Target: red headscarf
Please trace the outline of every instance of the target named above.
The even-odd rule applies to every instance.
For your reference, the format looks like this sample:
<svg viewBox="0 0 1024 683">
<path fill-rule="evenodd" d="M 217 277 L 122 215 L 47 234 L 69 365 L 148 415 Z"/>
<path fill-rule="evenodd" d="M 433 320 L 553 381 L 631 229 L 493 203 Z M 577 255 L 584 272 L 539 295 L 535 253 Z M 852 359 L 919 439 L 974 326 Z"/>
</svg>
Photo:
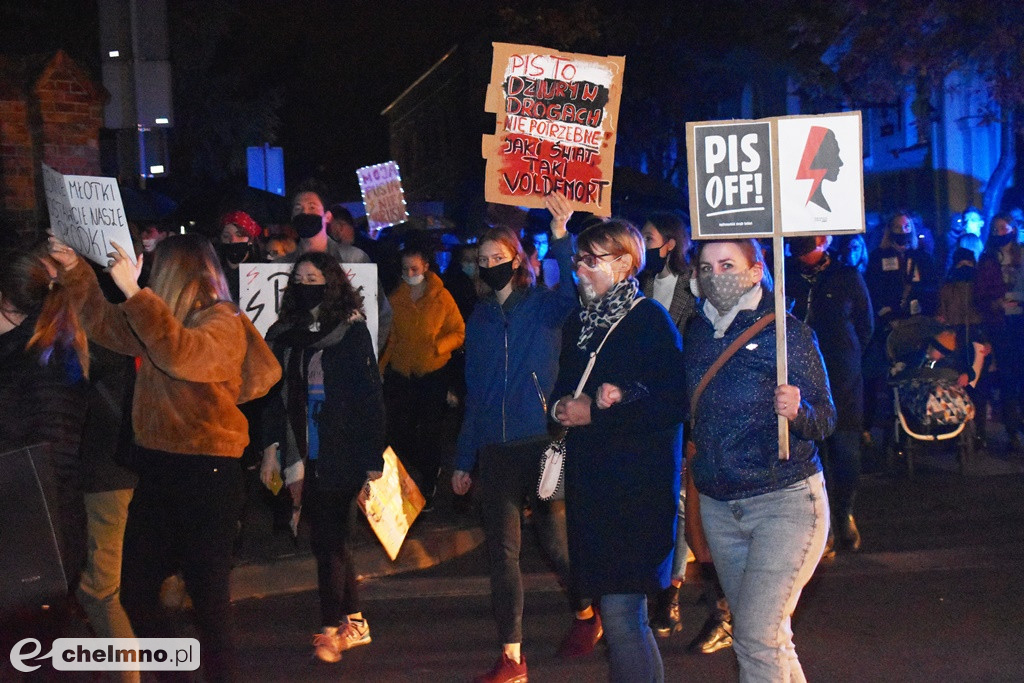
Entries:
<svg viewBox="0 0 1024 683">
<path fill-rule="evenodd" d="M 260 225 L 248 214 L 242 211 L 233 211 L 223 216 L 220 223 L 222 228 L 229 224 L 233 224 L 237 226 L 249 236 L 250 240 L 255 240 L 262 235 L 263 231 Z"/>
</svg>

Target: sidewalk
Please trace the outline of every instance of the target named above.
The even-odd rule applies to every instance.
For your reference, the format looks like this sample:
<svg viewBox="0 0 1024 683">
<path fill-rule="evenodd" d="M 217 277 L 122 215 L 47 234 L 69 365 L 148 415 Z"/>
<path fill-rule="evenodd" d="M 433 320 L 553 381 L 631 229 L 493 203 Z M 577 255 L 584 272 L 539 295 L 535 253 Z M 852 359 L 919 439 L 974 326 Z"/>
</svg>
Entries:
<svg viewBox="0 0 1024 683">
<path fill-rule="evenodd" d="M 299 538 L 294 542 L 286 529 L 274 530 L 274 516 L 268 495 L 260 487 L 250 490 L 250 502 L 245 515 L 245 523 L 236 552 L 237 563 L 232 573 L 231 597 L 234 601 L 313 590 L 317 588 L 316 565 L 310 549 L 308 527 L 301 523 Z M 450 491 L 448 497 L 438 494 L 434 510 L 420 514 L 414 523 L 395 561 L 391 561 L 360 512 L 353 508 L 352 531 L 352 547 L 353 561 L 360 581 L 430 567 L 470 551 L 482 543 L 484 536 L 475 514 L 470 509 L 462 513 L 454 511 Z"/>
</svg>

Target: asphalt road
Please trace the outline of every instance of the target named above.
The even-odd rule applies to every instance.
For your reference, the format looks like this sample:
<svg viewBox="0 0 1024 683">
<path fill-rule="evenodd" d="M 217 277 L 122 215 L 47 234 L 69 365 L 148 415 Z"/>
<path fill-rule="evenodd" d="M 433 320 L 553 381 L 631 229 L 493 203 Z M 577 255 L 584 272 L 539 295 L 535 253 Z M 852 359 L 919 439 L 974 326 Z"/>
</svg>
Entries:
<svg viewBox="0 0 1024 683">
<path fill-rule="evenodd" d="M 1024 474 L 962 477 L 939 461 L 924 464 L 914 481 L 878 476 L 866 477 L 859 506 L 865 550 L 857 555 L 840 555 L 833 564 L 820 567 L 800 602 L 794 625 L 796 645 L 808 678 L 813 681 L 1024 681 L 1024 554 Z M 370 619 L 374 643 L 347 653 L 337 665 L 313 663 L 309 641 L 318 622 L 316 594 L 309 592 L 236 603 L 245 678 L 255 680 L 464 681 L 489 668 L 498 652 L 490 611 L 485 556 L 480 549 L 428 570 L 368 581 L 363 584 L 364 614 Z M 527 544 L 523 560 L 527 578 L 524 647 L 532 681 L 598 681 L 607 679 L 607 662 L 603 647 L 583 660 L 561 661 L 553 654 L 569 620 L 568 606 L 532 544 Z M 683 632 L 660 642 L 668 681 L 735 681 L 735 659 L 730 650 L 707 656 L 688 655 L 684 649 L 706 616 L 696 601 L 697 587 L 689 584 L 683 588 Z"/>
</svg>

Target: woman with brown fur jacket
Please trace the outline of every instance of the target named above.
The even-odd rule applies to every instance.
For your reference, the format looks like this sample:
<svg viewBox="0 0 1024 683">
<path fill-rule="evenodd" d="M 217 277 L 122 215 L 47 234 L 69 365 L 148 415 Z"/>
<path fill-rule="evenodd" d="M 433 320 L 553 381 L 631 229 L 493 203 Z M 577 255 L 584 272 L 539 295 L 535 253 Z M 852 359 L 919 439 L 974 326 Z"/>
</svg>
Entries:
<svg viewBox="0 0 1024 683">
<path fill-rule="evenodd" d="M 137 284 L 142 258 L 135 264 L 118 244 L 107 269 L 127 300 L 118 306 L 104 299 L 92 269 L 78 266 L 80 259 L 70 248 L 51 237 L 51 253 L 65 266 L 64 282 L 75 294 L 84 328 L 92 340 L 113 350 L 140 358 L 132 414 L 140 481 L 130 507 L 124 538 L 121 599 L 138 637 L 170 637 L 174 634 L 158 600 L 162 580 L 180 568 L 193 601 L 200 634 L 204 668 L 208 680 L 228 680 L 237 677 L 229 587 L 232 542 L 244 493 L 239 459 L 248 441 L 248 425 L 237 405 L 265 394 L 281 375 L 279 364 L 248 318 L 233 305 L 216 255 L 207 240 L 195 234 L 165 238 L 155 251 L 150 287 L 141 290 Z"/>
</svg>

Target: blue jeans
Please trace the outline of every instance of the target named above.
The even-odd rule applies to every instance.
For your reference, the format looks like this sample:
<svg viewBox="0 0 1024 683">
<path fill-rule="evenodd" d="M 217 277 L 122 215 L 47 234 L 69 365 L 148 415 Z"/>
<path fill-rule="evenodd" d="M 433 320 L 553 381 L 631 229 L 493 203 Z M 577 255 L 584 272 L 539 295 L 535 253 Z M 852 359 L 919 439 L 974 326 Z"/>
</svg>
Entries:
<svg viewBox="0 0 1024 683">
<path fill-rule="evenodd" d="M 661 657 L 653 634 L 649 626 L 646 595 L 640 594 L 608 594 L 600 597 L 600 606 L 605 638 L 609 648 L 610 666 L 610 680 L 616 682 L 649 682 L 664 683 L 664 671 Z"/>
<path fill-rule="evenodd" d="M 720 580 L 732 611 L 734 646 L 739 664 L 741 681 L 805 681 L 792 641 L 791 618 L 802 590 L 812 575 L 823 553 L 829 526 L 828 503 L 822 474 L 818 473 L 787 488 L 750 498 L 731 501 L 719 501 L 701 494 L 700 503 L 703 526 Z"/>
<path fill-rule="evenodd" d="M 686 495 L 685 484 L 681 484 L 680 489 L 677 516 L 677 525 L 675 547 L 671 578 L 681 580 L 685 577 L 685 573 L 689 550 L 685 535 L 685 501 Z"/>
</svg>

